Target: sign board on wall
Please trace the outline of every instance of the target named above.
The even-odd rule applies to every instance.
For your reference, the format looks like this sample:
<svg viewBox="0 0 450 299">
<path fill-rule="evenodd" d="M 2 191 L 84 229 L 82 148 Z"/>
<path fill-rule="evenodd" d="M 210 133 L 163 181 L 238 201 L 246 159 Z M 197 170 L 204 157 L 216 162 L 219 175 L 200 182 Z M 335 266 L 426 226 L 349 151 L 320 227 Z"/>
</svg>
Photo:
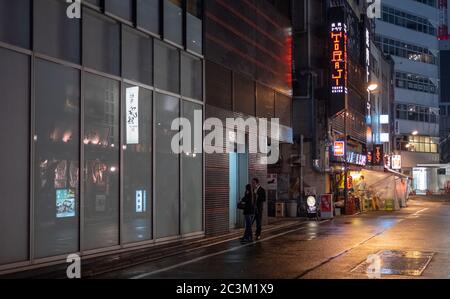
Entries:
<svg viewBox="0 0 450 299">
<path fill-rule="evenodd" d="M 374 146 L 373 161 L 373 165 L 376 166 L 384 166 L 384 154 L 383 145 L 376 145 Z"/>
<path fill-rule="evenodd" d="M 345 155 L 345 145 L 344 141 L 335 141 L 334 144 L 334 156 L 337 157 L 344 157 Z"/>
<path fill-rule="evenodd" d="M 59 218 L 66 218 L 75 217 L 76 215 L 76 202 L 75 189 L 59 189 L 57 190 L 56 191 L 56 217 Z"/>
<path fill-rule="evenodd" d="M 380 115 L 380 124 L 389 124 L 389 115 Z"/>
<path fill-rule="evenodd" d="M 330 112 L 332 116 L 342 111 L 345 107 L 346 98 L 348 91 L 347 82 L 348 72 L 347 41 L 348 35 L 345 13 L 344 9 L 341 7 L 333 7 L 329 9 L 329 41 L 330 55 L 329 59 L 330 67 Z"/>
<path fill-rule="evenodd" d="M 332 194 L 326 194 L 321 196 L 320 195 L 320 199 L 321 215 L 322 219 L 329 219 L 333 218 L 333 214 L 334 210 L 333 196 Z"/>
<path fill-rule="evenodd" d="M 146 206 L 147 198 L 147 194 L 145 190 L 138 190 L 137 189 L 135 198 L 136 204 L 136 213 L 142 213 L 146 212 L 147 208 Z"/>
<path fill-rule="evenodd" d="M 139 87 L 131 87 L 126 89 L 126 144 L 131 145 L 135 144 L 139 144 Z"/>
<path fill-rule="evenodd" d="M 347 162 L 351 164 L 362 166 L 366 166 L 367 164 L 367 157 L 366 155 L 352 152 L 348 152 L 347 157 Z"/>
<path fill-rule="evenodd" d="M 393 170 L 401 170 L 402 168 L 402 159 L 401 155 L 393 155 L 391 161 L 392 159 L 391 165 Z"/>
</svg>

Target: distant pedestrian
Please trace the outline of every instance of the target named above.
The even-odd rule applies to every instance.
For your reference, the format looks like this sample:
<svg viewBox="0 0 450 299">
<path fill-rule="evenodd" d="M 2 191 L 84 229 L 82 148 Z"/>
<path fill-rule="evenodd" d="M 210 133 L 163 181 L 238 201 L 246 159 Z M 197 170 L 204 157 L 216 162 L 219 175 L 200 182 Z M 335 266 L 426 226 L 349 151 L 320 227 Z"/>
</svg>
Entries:
<svg viewBox="0 0 450 299">
<path fill-rule="evenodd" d="M 255 197 L 255 208 L 256 206 L 255 213 L 256 231 L 255 236 L 257 241 L 261 238 L 262 228 L 263 211 L 264 203 L 266 200 L 266 190 L 262 188 L 260 184 L 259 179 L 255 178 L 252 180 L 252 184 L 253 190 Z"/>
<path fill-rule="evenodd" d="M 360 182 L 357 187 L 357 192 L 359 200 L 359 211 L 361 212 L 363 211 L 365 207 L 365 203 L 367 194 L 367 189 L 366 191 L 367 185 L 364 175 L 360 177 Z"/>
<path fill-rule="evenodd" d="M 366 191 L 367 185 L 366 180 L 365 182 L 365 178 L 366 177 L 362 176 L 361 175 L 360 182 L 358 185 L 358 191 L 362 193 L 364 193 Z"/>
<path fill-rule="evenodd" d="M 253 193 L 252 187 L 249 183 L 246 187 L 244 198 L 240 201 L 243 205 L 243 212 L 245 219 L 245 230 L 243 238 L 242 237 L 241 242 L 253 242 L 253 238 L 252 225 L 255 214 L 255 197 Z"/>
</svg>

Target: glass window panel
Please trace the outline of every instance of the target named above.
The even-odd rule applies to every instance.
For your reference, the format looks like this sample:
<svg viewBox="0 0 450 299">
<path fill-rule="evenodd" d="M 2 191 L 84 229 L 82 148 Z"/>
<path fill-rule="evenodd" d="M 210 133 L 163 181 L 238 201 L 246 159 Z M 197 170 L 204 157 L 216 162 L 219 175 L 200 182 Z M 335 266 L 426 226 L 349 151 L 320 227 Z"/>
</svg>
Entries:
<svg viewBox="0 0 450 299">
<path fill-rule="evenodd" d="M 83 29 L 83 50 L 84 64 L 88 67 L 104 72 L 119 76 L 120 74 L 120 28 L 119 24 L 96 13 L 84 9 L 83 16 L 83 20 L 84 24 Z"/>
<path fill-rule="evenodd" d="M 85 75 L 85 130 L 83 139 L 85 155 L 85 191 L 84 202 L 85 216 L 84 249 L 88 250 L 118 245 L 119 241 L 119 148 L 119 83 L 113 80 L 90 74 Z"/>
<path fill-rule="evenodd" d="M 203 0 L 186 0 L 186 6 L 187 12 L 193 16 L 197 17 L 199 19 L 203 19 Z"/>
<path fill-rule="evenodd" d="M 195 99 L 202 100 L 202 84 L 203 80 L 202 75 L 203 72 L 202 67 L 202 61 L 199 59 L 193 57 L 183 53 L 182 58 L 182 95 Z"/>
<path fill-rule="evenodd" d="M 182 234 L 186 234 L 203 231 L 203 155 L 194 153 L 203 149 L 195 147 L 195 142 L 192 142 L 192 152 L 188 154 L 184 153 L 182 156 L 182 217 L 181 216 L 182 222 Z M 200 126 L 197 130 L 194 125 L 196 116 L 202 124 L 202 106 L 188 102 L 183 102 L 183 117 L 187 118 L 191 124 L 191 131 L 192 141 L 196 133 L 202 136 L 203 132 Z"/>
<path fill-rule="evenodd" d="M 35 7 L 34 20 L 35 24 L 34 28 L 34 38 L 35 50 L 47 55 L 65 60 L 75 63 L 80 64 L 80 20 L 76 19 L 69 19 L 66 14 L 67 4 L 58 0 L 41 0 L 35 2 Z"/>
<path fill-rule="evenodd" d="M 180 58 L 179 51 L 175 48 L 168 46 L 161 42 L 154 40 L 155 70 L 155 86 L 160 89 L 176 93 L 180 93 Z"/>
<path fill-rule="evenodd" d="M 156 156 L 155 165 L 155 211 L 157 211 L 155 216 L 156 230 L 156 238 L 161 238 L 175 236 L 179 235 L 180 195 L 179 181 L 180 179 L 179 167 L 180 157 L 172 151 L 171 146 L 172 140 L 177 132 L 171 130 L 172 121 L 179 117 L 180 108 L 179 105 L 179 99 L 165 95 L 157 94 L 155 101 L 155 122 L 156 126 L 155 131 Z"/>
<path fill-rule="evenodd" d="M 114 15 L 126 21 L 132 21 L 133 19 L 133 0 L 106 0 L 105 3 L 105 11 Z"/>
<path fill-rule="evenodd" d="M 437 153 L 438 152 L 438 148 L 437 144 L 431 144 L 431 152 L 433 153 Z"/>
<path fill-rule="evenodd" d="M 0 89 L 2 93 L 0 103 L 0 139 L 2 143 L 0 150 L 0 164 L 4 171 L 0 171 L 0 265 L 28 260 L 29 242 L 29 144 L 29 100 L 30 84 L 29 75 L 30 61 L 28 56 L 0 48 Z"/>
<path fill-rule="evenodd" d="M 418 146 L 419 146 L 418 151 L 420 152 L 424 152 L 425 150 L 425 145 L 423 143 L 419 143 Z"/>
<path fill-rule="evenodd" d="M 152 39 L 134 30 L 128 28 L 123 31 L 123 43 L 124 47 L 123 64 L 123 73 L 124 77 L 131 80 L 149 85 L 153 85 L 153 54 Z"/>
<path fill-rule="evenodd" d="M 197 53 L 202 54 L 202 20 L 188 13 L 187 12 L 186 20 L 187 24 L 186 33 L 186 37 L 187 49 L 188 49 Z"/>
<path fill-rule="evenodd" d="M 164 38 L 177 44 L 182 46 L 182 28 L 183 12 L 181 4 L 181 0 L 164 0 Z"/>
<path fill-rule="evenodd" d="M 100 8 L 101 6 L 101 1 L 103 0 L 86 0 L 83 2 L 85 2 L 97 8 Z"/>
<path fill-rule="evenodd" d="M 37 258 L 55 256 L 78 251 L 79 246 L 79 140 L 80 74 L 78 70 L 37 59 L 36 64 L 36 112 L 35 173 L 35 199 L 34 204 L 35 254 Z"/>
<path fill-rule="evenodd" d="M 30 45 L 30 0 L 0 0 L 0 41 L 12 44 L 21 47 L 29 49 Z"/>
<path fill-rule="evenodd" d="M 137 26 L 156 34 L 160 34 L 160 24 L 159 20 L 160 12 L 160 0 L 137 0 Z"/>
<path fill-rule="evenodd" d="M 125 243 L 129 243 L 150 240 L 152 237 L 152 213 L 153 209 L 152 204 L 152 157 L 153 153 L 152 146 L 153 125 L 152 120 L 152 92 L 145 89 L 129 85 L 125 85 L 123 109 L 125 109 L 122 122 L 124 135 L 123 146 L 124 153 L 123 178 L 123 203 L 124 231 L 123 238 Z"/>
</svg>

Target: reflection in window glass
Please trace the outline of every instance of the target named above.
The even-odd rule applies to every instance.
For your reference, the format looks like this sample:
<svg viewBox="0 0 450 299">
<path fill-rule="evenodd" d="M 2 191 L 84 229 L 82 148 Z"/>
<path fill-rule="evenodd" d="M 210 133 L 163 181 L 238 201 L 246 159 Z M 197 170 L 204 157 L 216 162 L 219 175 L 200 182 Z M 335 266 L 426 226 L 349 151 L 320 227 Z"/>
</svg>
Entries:
<svg viewBox="0 0 450 299">
<path fill-rule="evenodd" d="M 119 241 L 119 136 L 119 83 L 113 80 L 86 73 L 85 80 L 85 129 L 83 138 L 85 155 L 85 184 L 84 206 L 85 218 L 84 249 L 89 250 L 118 245 Z"/>
<path fill-rule="evenodd" d="M 154 44 L 155 58 L 154 60 L 155 64 L 155 86 L 157 88 L 175 93 L 180 93 L 180 81 L 179 77 L 180 71 L 180 58 L 179 51 L 175 48 L 168 46 L 161 42 L 155 40 Z"/>
<path fill-rule="evenodd" d="M 153 133 L 152 118 L 152 92 L 135 86 L 126 85 L 124 93 L 125 102 L 122 107 L 126 110 L 123 114 L 123 126 L 124 138 L 123 142 L 124 156 L 123 179 L 123 188 L 124 242 L 129 243 L 150 240 L 152 237 L 152 177 L 152 137 Z"/>
<path fill-rule="evenodd" d="M 105 1 L 105 11 L 114 15 L 126 21 L 132 21 L 133 19 L 133 0 L 109 0 Z"/>
<path fill-rule="evenodd" d="M 101 6 L 101 4 L 102 0 L 85 0 L 84 2 L 93 6 L 96 8 L 100 8 Z"/>
<path fill-rule="evenodd" d="M 202 94 L 202 60 L 198 59 L 186 54 L 182 54 L 181 58 L 182 64 L 182 77 L 181 75 L 182 83 L 182 95 L 193 99 L 202 100 Z"/>
<path fill-rule="evenodd" d="M 35 24 L 34 28 L 34 42 L 35 50 L 44 54 L 79 64 L 80 62 L 80 21 L 77 19 L 69 19 L 66 14 L 67 4 L 58 0 L 41 0 L 35 2 L 35 7 L 34 20 Z"/>
<path fill-rule="evenodd" d="M 160 16 L 160 0 L 137 0 L 137 26 L 152 33 L 156 34 L 160 34 L 159 16 Z"/>
<path fill-rule="evenodd" d="M 3 170 L 0 174 L 0 265 L 10 263 L 28 260 L 29 244 L 29 146 L 29 124 L 27 120 L 29 116 L 29 87 L 30 83 L 29 76 L 30 60 L 28 56 L 0 48 L 0 88 L 1 92 L 0 109 L 0 138 L 1 142 L 0 153 L 0 164 Z"/>
<path fill-rule="evenodd" d="M 83 54 L 84 64 L 88 67 L 104 72 L 119 76 L 120 74 L 120 28 L 119 24 L 96 13 L 88 11 L 87 9 L 83 11 L 83 46 Z"/>
<path fill-rule="evenodd" d="M 156 234 L 156 238 L 161 238 L 175 236 L 179 235 L 179 217 L 180 213 L 179 200 L 180 196 L 179 187 L 179 155 L 172 152 L 171 143 L 173 138 L 177 132 L 171 130 L 172 121 L 179 117 L 180 108 L 179 105 L 179 99 L 157 93 L 155 101 L 155 135 L 156 152 L 155 165 L 155 209 L 157 212 L 155 216 Z"/>
<path fill-rule="evenodd" d="M 152 77 L 153 69 L 152 65 L 153 61 L 153 56 L 152 39 L 134 30 L 128 28 L 123 31 L 123 44 L 124 48 L 123 63 L 124 67 L 123 71 L 124 78 L 150 85 L 152 85 Z"/>
<path fill-rule="evenodd" d="M 203 155 L 194 153 L 197 151 L 201 151 L 201 149 L 197 149 L 193 143 L 192 146 L 192 153 L 183 153 L 182 158 L 182 188 L 183 192 L 182 197 L 182 226 L 181 224 L 182 234 L 188 234 L 202 231 L 203 227 L 203 161 Z M 183 102 L 183 116 L 191 122 L 191 136 L 195 136 L 195 133 L 202 135 L 202 127 L 198 128 L 198 132 L 195 132 L 194 120 L 195 110 L 201 120 L 202 118 L 202 106 L 189 102 Z"/>
<path fill-rule="evenodd" d="M 202 54 L 202 0 L 187 0 L 186 4 L 187 8 L 186 21 L 186 37 L 187 49 L 191 50 L 197 53 Z"/>
<path fill-rule="evenodd" d="M 183 16 L 182 12 L 183 12 L 181 4 L 181 0 L 164 0 L 164 38 L 179 45 L 182 45 L 182 22 Z"/>
<path fill-rule="evenodd" d="M 21 47 L 29 49 L 30 47 L 30 0 L 0 0 L 0 41 L 12 44 Z"/>
<path fill-rule="evenodd" d="M 78 251 L 79 201 L 79 116 L 80 97 L 79 93 L 80 81 L 79 71 L 41 60 L 36 60 L 36 114 L 35 173 L 35 201 L 34 205 L 35 213 L 35 251 L 36 257 L 41 258 L 60 255 Z"/>
</svg>

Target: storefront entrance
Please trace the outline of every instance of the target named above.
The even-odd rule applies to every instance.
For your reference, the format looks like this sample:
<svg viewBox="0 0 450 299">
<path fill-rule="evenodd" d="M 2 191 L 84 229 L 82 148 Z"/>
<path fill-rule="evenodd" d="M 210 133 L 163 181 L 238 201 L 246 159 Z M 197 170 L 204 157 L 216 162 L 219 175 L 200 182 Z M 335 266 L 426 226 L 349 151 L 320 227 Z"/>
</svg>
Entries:
<svg viewBox="0 0 450 299">
<path fill-rule="evenodd" d="M 427 184 L 427 169 L 425 168 L 414 168 L 413 171 L 413 188 L 418 195 L 425 195 L 427 192 L 428 187 Z"/>
<path fill-rule="evenodd" d="M 230 229 L 240 228 L 244 226 L 244 219 L 241 211 L 237 209 L 237 204 L 244 195 L 245 191 L 245 187 L 249 182 L 248 159 L 248 153 L 241 154 L 234 152 L 229 154 L 229 184 L 230 188 L 229 197 L 229 224 Z"/>
</svg>

